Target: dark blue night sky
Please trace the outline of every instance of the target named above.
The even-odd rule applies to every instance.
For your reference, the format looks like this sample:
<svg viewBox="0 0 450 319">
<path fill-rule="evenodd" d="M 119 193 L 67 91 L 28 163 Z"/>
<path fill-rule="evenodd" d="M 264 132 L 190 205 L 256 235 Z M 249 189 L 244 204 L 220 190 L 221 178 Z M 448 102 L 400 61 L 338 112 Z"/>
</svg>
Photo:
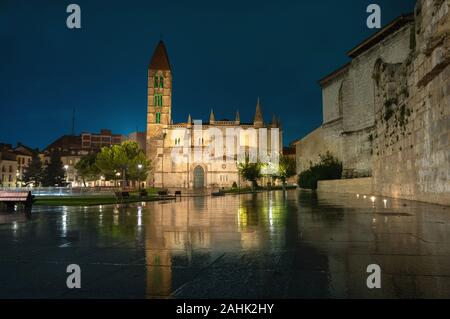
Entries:
<svg viewBox="0 0 450 319">
<path fill-rule="evenodd" d="M 208 119 L 210 108 L 214 109 L 217 119 L 233 119 L 236 109 L 240 111 L 242 121 L 252 121 L 258 95 L 262 98 L 264 119 L 269 122 L 275 112 L 283 122 L 285 143 L 303 136 L 322 123 L 321 90 L 316 81 L 348 61 L 345 53 L 375 31 L 366 27 L 366 6 L 371 3 L 378 3 L 382 8 L 383 26 L 399 15 L 413 11 L 415 0 L 372 0 L 224 1 L 178 1 L 170 0 L 148 1 L 94 1 L 90 0 L 42 1 L 0 0 L 0 142 L 15 143 L 19 141 L 33 147 L 44 147 L 63 134 L 70 134 L 72 127 L 72 109 L 76 109 L 76 133 L 83 131 L 97 132 L 102 128 L 109 128 L 118 133 L 124 134 L 145 129 L 147 94 L 147 66 L 155 46 L 162 36 L 167 47 L 174 75 L 173 116 L 175 122 L 186 121 L 189 112 L 194 119 Z M 82 30 L 71 30 L 66 27 L 66 6 L 71 3 L 80 4 L 82 12 Z"/>
</svg>

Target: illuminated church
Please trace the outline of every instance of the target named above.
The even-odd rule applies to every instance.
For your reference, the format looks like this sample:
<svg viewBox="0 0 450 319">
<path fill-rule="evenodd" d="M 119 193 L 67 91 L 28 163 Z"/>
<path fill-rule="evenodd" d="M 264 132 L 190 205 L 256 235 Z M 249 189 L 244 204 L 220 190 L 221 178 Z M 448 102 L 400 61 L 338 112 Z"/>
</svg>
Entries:
<svg viewBox="0 0 450 319">
<path fill-rule="evenodd" d="M 238 174 L 236 157 L 232 160 L 221 154 L 214 161 L 197 160 L 194 155 L 194 145 L 198 145 L 201 149 L 208 148 L 213 139 L 209 133 L 211 128 L 221 131 L 224 141 L 222 145 L 226 145 L 225 139 L 230 130 L 240 128 L 243 132 L 252 129 L 257 132 L 254 139 L 244 134 L 240 134 L 238 144 L 249 149 L 257 149 L 261 146 L 259 133 L 263 128 L 267 133 L 267 152 L 282 150 L 282 134 L 279 122 L 274 116 L 271 123 L 264 123 L 260 100 L 257 101 L 254 119 L 252 123 L 242 123 L 238 111 L 233 121 L 224 120 L 219 121 L 215 119 L 215 115 L 212 109 L 208 121 L 202 121 L 202 128 L 200 138 L 198 133 L 194 133 L 194 123 L 190 115 L 186 116 L 187 122 L 174 124 L 172 118 L 172 71 L 165 45 L 161 40 L 155 49 L 148 68 L 148 101 L 146 141 L 147 157 L 152 163 L 152 169 L 148 178 L 148 185 L 156 187 L 179 188 L 203 188 L 240 186 L 246 184 Z M 189 154 L 183 162 L 173 161 L 173 153 L 182 148 L 187 149 Z M 271 132 L 279 132 L 276 138 L 273 138 Z"/>
</svg>

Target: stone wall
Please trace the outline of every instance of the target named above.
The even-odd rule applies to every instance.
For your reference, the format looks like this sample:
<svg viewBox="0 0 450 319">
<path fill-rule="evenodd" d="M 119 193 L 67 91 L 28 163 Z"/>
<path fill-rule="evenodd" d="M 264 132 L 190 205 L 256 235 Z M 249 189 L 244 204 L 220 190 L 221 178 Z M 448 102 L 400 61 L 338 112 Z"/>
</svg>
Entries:
<svg viewBox="0 0 450 319">
<path fill-rule="evenodd" d="M 342 140 L 341 136 L 342 126 L 342 121 L 338 120 L 327 124 L 320 127 L 296 143 L 297 171 L 298 174 L 310 168 L 311 164 L 316 164 L 319 160 L 319 155 L 324 154 L 328 151 L 332 153 L 336 157 L 342 161 Z"/>
<path fill-rule="evenodd" d="M 365 51 L 353 57 L 351 62 L 330 76 L 325 81 L 321 81 L 323 104 L 323 125 L 313 132 L 296 143 L 297 149 L 297 168 L 299 173 L 310 167 L 310 163 L 317 163 L 319 155 L 329 151 L 343 163 L 343 178 L 351 178 L 372 176 L 372 140 L 375 122 L 375 84 L 372 76 L 375 64 L 381 59 L 394 63 L 399 63 L 405 60 L 410 54 L 412 22 L 406 24 Z"/>
<path fill-rule="evenodd" d="M 416 48 L 405 62 L 396 64 L 380 61 L 374 71 L 376 82 L 377 123 L 373 144 L 373 160 L 375 193 L 383 195 L 421 201 L 450 205 L 450 48 L 450 22 L 449 11 L 450 1 L 438 0 L 419 0 L 416 7 L 415 36 Z"/>
<path fill-rule="evenodd" d="M 337 180 L 323 181 L 318 181 L 318 192 L 344 193 L 355 194 L 362 194 L 369 195 L 373 194 L 373 181 L 371 177 L 366 178 L 348 179 Z"/>
</svg>

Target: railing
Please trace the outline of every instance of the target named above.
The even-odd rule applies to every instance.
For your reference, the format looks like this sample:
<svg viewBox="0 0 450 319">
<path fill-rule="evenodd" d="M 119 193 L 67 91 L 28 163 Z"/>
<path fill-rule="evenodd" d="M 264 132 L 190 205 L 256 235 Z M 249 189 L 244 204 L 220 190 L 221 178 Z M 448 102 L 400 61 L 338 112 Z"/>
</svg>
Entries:
<svg viewBox="0 0 450 319">
<path fill-rule="evenodd" d="M 32 194 L 36 196 L 82 196 L 80 195 L 86 196 L 107 195 L 114 194 L 115 188 L 111 187 L 88 187 L 84 188 L 58 187 L 0 187 L 0 190 L 22 192 L 27 191 L 31 191 Z"/>
</svg>

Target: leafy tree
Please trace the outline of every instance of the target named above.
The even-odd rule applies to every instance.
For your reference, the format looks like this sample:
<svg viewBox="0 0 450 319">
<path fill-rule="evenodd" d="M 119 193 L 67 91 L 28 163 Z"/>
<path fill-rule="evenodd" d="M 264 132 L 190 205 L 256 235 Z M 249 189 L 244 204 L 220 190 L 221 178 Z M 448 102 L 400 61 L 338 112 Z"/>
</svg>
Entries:
<svg viewBox="0 0 450 319">
<path fill-rule="evenodd" d="M 95 163 L 98 168 L 103 175 L 104 175 L 106 180 L 112 180 L 116 179 L 115 172 L 117 172 L 117 166 L 115 162 L 115 153 L 114 146 L 110 146 L 112 147 L 103 147 L 100 152 L 96 155 L 96 161 Z"/>
<path fill-rule="evenodd" d="M 98 180 L 100 173 L 100 171 L 96 164 L 97 153 L 90 153 L 80 158 L 80 160 L 75 164 L 75 168 L 77 171 L 78 175 L 82 177 L 83 183 L 86 188 L 86 181 L 93 181 Z"/>
<path fill-rule="evenodd" d="M 66 184 L 65 179 L 66 179 L 65 175 L 66 173 L 63 167 L 63 165 L 59 151 L 55 150 L 51 152 L 50 158 L 50 162 L 44 170 L 44 173 L 42 181 L 42 185 L 46 187 L 57 186 L 62 186 Z"/>
<path fill-rule="evenodd" d="M 330 180 L 341 179 L 342 175 L 342 163 L 329 152 L 327 153 L 323 155 L 319 155 L 320 160 L 318 164 L 313 165 L 307 170 L 299 174 L 298 185 L 303 188 L 317 190 L 318 181 L 323 180 Z"/>
<path fill-rule="evenodd" d="M 39 156 L 39 155 L 38 150 L 34 151 L 32 155 L 32 159 L 29 165 L 25 168 L 22 180 L 27 186 L 31 184 L 35 186 L 40 186 L 40 185 L 42 181 L 43 173 L 42 162 Z"/>
<path fill-rule="evenodd" d="M 115 145 L 108 147 L 102 148 L 101 152 L 97 155 L 96 161 L 96 165 L 105 176 L 114 179 L 117 172 L 120 172 L 123 181 L 123 185 L 126 185 L 128 180 L 137 181 L 146 180 L 148 173 L 151 169 L 151 163 L 146 157 L 143 151 L 141 150 L 136 142 L 127 141 L 119 145 Z"/>
<path fill-rule="evenodd" d="M 246 180 L 252 183 L 252 189 L 254 189 L 258 186 L 257 184 L 257 180 L 262 177 L 261 176 L 261 165 L 259 162 L 255 163 L 250 163 L 248 159 L 248 157 L 244 162 L 238 163 L 238 170 L 240 175 Z"/>
<path fill-rule="evenodd" d="M 282 156 L 280 159 L 278 167 L 278 171 L 274 177 L 282 181 L 283 189 L 285 186 L 287 178 L 288 179 L 291 177 L 296 175 L 296 160 L 291 157 L 286 156 Z"/>
</svg>

